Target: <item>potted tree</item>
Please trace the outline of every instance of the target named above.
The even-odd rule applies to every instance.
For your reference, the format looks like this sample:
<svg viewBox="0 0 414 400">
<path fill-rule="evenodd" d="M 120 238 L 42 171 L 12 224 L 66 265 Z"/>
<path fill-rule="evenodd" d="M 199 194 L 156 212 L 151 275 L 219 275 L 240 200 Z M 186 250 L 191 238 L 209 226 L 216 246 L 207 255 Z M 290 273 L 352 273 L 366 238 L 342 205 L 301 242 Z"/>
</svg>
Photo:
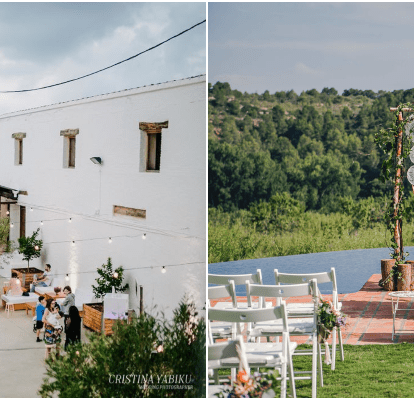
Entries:
<svg viewBox="0 0 414 400">
<path fill-rule="evenodd" d="M 92 285 L 94 296 L 102 301 L 105 294 L 113 292 L 117 293 L 123 293 L 129 288 L 128 284 L 123 285 L 123 274 L 124 270 L 122 266 L 121 266 L 114 270 L 112 264 L 111 258 L 109 257 L 106 264 L 97 269 L 99 276 L 96 280 L 97 285 Z M 97 332 L 102 332 L 103 302 L 98 303 L 94 303 L 84 304 L 84 315 L 83 322 L 84 326 L 89 328 Z M 112 334 L 112 327 L 114 320 L 108 319 L 104 319 L 104 328 L 105 334 Z"/>
<path fill-rule="evenodd" d="M 22 282 L 22 286 L 29 290 L 30 285 L 33 281 L 34 274 L 41 274 L 43 271 L 39 269 L 30 267 L 30 261 L 36 258 L 40 257 L 40 253 L 43 245 L 43 241 L 37 238 L 40 228 L 39 228 L 30 236 L 26 237 L 22 237 L 18 239 L 18 253 L 23 255 L 23 260 L 27 261 L 27 268 L 16 268 L 11 271 L 17 273 Z"/>
<path fill-rule="evenodd" d="M 413 116 L 414 106 L 410 102 L 389 110 L 395 111 L 393 123 L 390 128 L 381 128 L 374 139 L 386 156 L 382 164 L 381 177 L 382 181 L 392 180 L 393 186 L 393 196 L 386 214 L 386 223 L 391 235 L 392 259 L 381 260 L 381 266 L 382 278 L 379 284 L 389 291 L 396 290 L 410 290 L 411 282 L 411 264 L 404 262 L 409 253 L 404 253 L 403 245 L 402 228 L 404 212 L 404 205 L 405 195 L 403 178 L 405 174 L 405 168 L 404 161 L 410 153 L 413 143 L 412 129 L 408 124 L 413 122 Z M 403 112 L 409 113 L 404 119 Z M 414 185 L 414 180 L 409 182 Z"/>
</svg>

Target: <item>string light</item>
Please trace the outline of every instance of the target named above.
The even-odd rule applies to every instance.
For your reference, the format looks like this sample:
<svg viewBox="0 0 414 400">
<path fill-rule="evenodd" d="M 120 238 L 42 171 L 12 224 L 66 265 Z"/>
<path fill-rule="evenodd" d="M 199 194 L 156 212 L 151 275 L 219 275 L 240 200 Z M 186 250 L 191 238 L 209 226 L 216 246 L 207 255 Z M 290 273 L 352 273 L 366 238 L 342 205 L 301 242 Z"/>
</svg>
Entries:
<svg viewBox="0 0 414 400">
<path fill-rule="evenodd" d="M 43 225 L 43 221 L 40 221 L 40 224 Z"/>
<path fill-rule="evenodd" d="M 30 209 L 31 213 L 33 211 L 33 207 L 31 207 Z"/>
<path fill-rule="evenodd" d="M 12 224 L 11 222 L 10 227 L 13 228 L 14 226 L 13 222 Z"/>
<path fill-rule="evenodd" d="M 6 215 L 10 215 L 10 211 L 8 209 L 6 212 Z"/>
<path fill-rule="evenodd" d="M 112 238 L 110 236 L 108 242 L 111 243 L 112 243 Z"/>
<path fill-rule="evenodd" d="M 38 245 L 35 245 L 34 248 L 36 251 L 39 251 L 40 249 Z"/>
<path fill-rule="evenodd" d="M 202 261 L 198 262 L 192 262 L 188 263 L 176 264 L 164 266 L 161 267 L 161 271 L 162 273 L 166 273 L 166 267 L 177 267 L 186 265 L 205 264 L 205 261 Z M 81 271 L 74 273 L 70 273 L 54 274 L 54 276 L 65 276 L 65 280 L 69 280 L 69 274 L 77 274 L 75 275 L 83 274 L 87 274 L 96 273 L 96 269 L 92 271 Z M 127 271 L 135 270 L 150 269 L 159 268 L 158 266 L 154 267 L 155 266 L 146 266 L 148 267 L 143 267 L 125 268 L 122 270 Z M 114 272 L 113 277 L 116 278 L 115 274 L 117 274 L 118 273 Z"/>
<path fill-rule="evenodd" d="M 67 222 L 71 223 L 72 222 L 72 218 L 69 218 L 69 221 Z"/>
<path fill-rule="evenodd" d="M 117 279 L 119 275 L 118 274 L 117 272 L 114 272 L 113 276 L 116 280 Z"/>
<path fill-rule="evenodd" d="M 145 232 L 142 236 L 142 239 L 145 240 L 146 238 L 146 234 Z"/>
<path fill-rule="evenodd" d="M 76 245 L 75 244 L 75 241 L 72 241 L 72 246 Z"/>
</svg>

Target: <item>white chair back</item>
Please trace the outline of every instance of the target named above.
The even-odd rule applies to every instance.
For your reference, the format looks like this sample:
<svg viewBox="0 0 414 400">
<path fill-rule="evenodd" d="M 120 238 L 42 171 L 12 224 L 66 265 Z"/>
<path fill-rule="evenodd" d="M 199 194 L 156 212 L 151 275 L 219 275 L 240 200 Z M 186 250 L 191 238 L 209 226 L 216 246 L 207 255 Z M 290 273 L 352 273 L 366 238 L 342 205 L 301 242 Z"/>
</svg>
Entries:
<svg viewBox="0 0 414 400">
<path fill-rule="evenodd" d="M 257 272 L 253 274 L 243 274 L 239 275 L 237 274 L 230 275 L 232 274 L 226 275 L 208 274 L 208 284 L 224 285 L 228 284 L 229 280 L 233 280 L 235 285 L 244 285 L 247 280 L 252 283 L 263 284 L 262 277 L 261 269 L 257 269 Z"/>
<path fill-rule="evenodd" d="M 249 367 L 246 355 L 246 351 L 242 336 L 238 335 L 235 339 L 230 341 L 211 344 L 208 347 L 208 369 L 216 369 L 221 367 L 223 360 L 236 359 L 238 358 L 240 362 L 239 364 L 239 368 L 249 372 Z"/>
<path fill-rule="evenodd" d="M 231 280 L 224 285 L 209 287 L 208 290 L 208 300 L 221 299 L 219 298 L 231 297 L 232 301 L 233 308 L 237 308 L 237 300 L 235 292 L 235 285 L 233 280 Z"/>
<path fill-rule="evenodd" d="M 337 307 L 338 301 L 338 295 L 335 269 L 333 266 L 329 272 L 325 272 L 304 274 L 299 274 L 281 273 L 276 269 L 274 270 L 275 280 L 276 285 L 285 284 L 295 284 L 306 283 L 313 279 L 315 279 L 318 285 L 323 283 L 327 283 L 331 282 L 332 286 L 332 290 L 333 300 L 334 307 Z"/>
<path fill-rule="evenodd" d="M 273 308 L 247 309 L 242 310 L 240 309 L 231 310 L 225 309 L 209 309 L 208 318 L 210 320 L 231 322 L 242 323 L 254 323 L 258 322 L 271 321 L 277 319 L 282 319 L 284 322 L 284 326 L 287 325 L 287 320 L 286 316 L 285 303 L 282 301 L 280 306 Z"/>
</svg>

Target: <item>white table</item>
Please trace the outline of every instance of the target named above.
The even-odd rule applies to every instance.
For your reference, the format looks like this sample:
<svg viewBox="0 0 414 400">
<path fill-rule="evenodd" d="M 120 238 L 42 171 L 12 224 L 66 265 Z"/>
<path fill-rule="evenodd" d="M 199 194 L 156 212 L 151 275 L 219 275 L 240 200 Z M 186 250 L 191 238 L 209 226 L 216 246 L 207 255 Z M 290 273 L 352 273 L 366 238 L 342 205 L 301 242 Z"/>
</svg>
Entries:
<svg viewBox="0 0 414 400">
<path fill-rule="evenodd" d="M 392 336 L 392 340 L 394 339 L 395 333 L 395 320 L 397 311 L 407 311 L 412 309 L 402 309 L 398 308 L 400 299 L 404 299 L 409 298 L 414 299 L 414 291 L 401 291 L 399 292 L 392 292 L 388 294 L 391 298 L 392 304 L 391 302 L 392 308 L 393 319 Z"/>
</svg>

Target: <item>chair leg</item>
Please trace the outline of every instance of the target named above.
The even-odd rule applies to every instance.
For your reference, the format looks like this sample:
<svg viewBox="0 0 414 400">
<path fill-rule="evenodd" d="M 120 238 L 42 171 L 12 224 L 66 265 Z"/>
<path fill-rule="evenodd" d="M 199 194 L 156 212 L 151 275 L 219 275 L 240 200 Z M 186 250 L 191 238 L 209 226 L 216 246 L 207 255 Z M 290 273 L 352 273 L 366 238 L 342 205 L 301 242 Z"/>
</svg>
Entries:
<svg viewBox="0 0 414 400">
<path fill-rule="evenodd" d="M 342 332 L 340 326 L 338 329 L 338 342 L 340 350 L 340 353 L 341 361 L 344 361 L 344 354 L 343 345 Z"/>
<path fill-rule="evenodd" d="M 296 398 L 296 393 L 295 380 L 293 364 L 291 351 L 290 350 L 290 346 L 287 346 L 287 357 L 289 374 L 290 386 L 290 391 L 291 397 Z"/>
<path fill-rule="evenodd" d="M 321 343 L 318 342 L 318 362 L 319 380 L 319 384 L 322 388 L 323 386 L 323 367 L 322 356 L 322 352 Z"/>
<path fill-rule="evenodd" d="M 337 329 L 335 326 L 332 331 L 332 353 L 331 366 L 331 370 L 335 370 L 336 352 L 336 343 Z"/>
<path fill-rule="evenodd" d="M 286 398 L 287 390 L 287 363 L 283 363 L 281 369 L 281 398 Z"/>
<path fill-rule="evenodd" d="M 312 340 L 312 374 L 311 378 L 312 382 L 312 398 L 316 398 L 317 394 L 317 359 L 318 345 L 317 336 L 318 335 L 314 334 Z"/>
</svg>

